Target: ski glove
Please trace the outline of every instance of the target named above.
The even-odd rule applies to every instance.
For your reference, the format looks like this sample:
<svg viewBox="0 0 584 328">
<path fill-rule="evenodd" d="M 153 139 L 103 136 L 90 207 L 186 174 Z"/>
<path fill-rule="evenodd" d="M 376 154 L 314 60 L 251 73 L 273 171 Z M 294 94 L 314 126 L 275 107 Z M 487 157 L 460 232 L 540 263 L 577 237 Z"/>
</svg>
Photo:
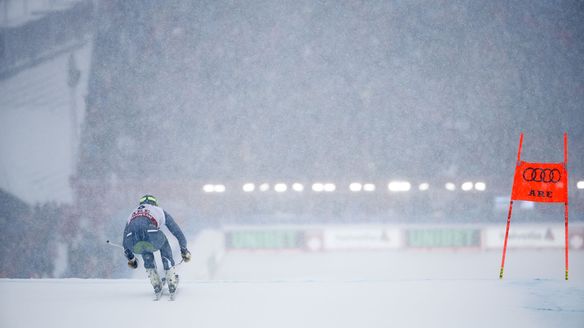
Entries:
<svg viewBox="0 0 584 328">
<path fill-rule="evenodd" d="M 181 251 L 181 255 L 184 262 L 189 262 L 191 259 L 191 253 L 186 248 L 182 248 Z"/>
<path fill-rule="evenodd" d="M 132 269 L 136 269 L 138 266 L 138 261 L 136 257 L 131 258 L 133 259 L 128 260 L 128 267 Z"/>
</svg>

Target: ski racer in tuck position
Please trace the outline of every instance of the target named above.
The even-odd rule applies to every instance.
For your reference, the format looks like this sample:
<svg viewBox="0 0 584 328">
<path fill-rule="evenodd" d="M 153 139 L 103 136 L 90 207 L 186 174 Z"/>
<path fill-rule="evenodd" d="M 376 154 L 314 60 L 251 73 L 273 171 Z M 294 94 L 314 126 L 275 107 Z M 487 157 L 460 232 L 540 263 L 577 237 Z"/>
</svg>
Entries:
<svg viewBox="0 0 584 328">
<path fill-rule="evenodd" d="M 124 230 L 123 243 L 124 252 L 128 262 L 128 266 L 133 269 L 138 268 L 138 261 L 135 254 L 141 254 L 143 259 L 145 268 L 158 300 L 162 292 L 163 283 L 156 268 L 154 252 L 159 251 L 161 256 L 170 295 L 174 295 L 178 282 L 178 276 L 175 271 L 175 262 L 172 254 L 172 250 L 166 237 L 160 228 L 165 225 L 178 241 L 182 258 L 184 262 L 190 261 L 191 255 L 187 247 L 187 241 L 182 231 L 173 218 L 164 210 L 159 206 L 156 198 L 151 195 L 145 195 L 139 200 L 139 205 L 130 215 Z"/>
</svg>

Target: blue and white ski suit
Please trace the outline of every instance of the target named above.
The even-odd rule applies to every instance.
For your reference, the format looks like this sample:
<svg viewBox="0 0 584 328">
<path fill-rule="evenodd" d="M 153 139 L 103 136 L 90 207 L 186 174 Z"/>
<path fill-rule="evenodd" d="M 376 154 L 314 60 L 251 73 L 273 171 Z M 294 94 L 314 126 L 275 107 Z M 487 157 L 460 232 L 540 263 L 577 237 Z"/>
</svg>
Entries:
<svg viewBox="0 0 584 328">
<path fill-rule="evenodd" d="M 124 251 L 128 260 L 134 258 L 134 254 L 141 254 L 144 261 L 144 266 L 146 269 L 155 268 L 154 252 L 160 251 L 163 265 L 166 271 L 175 265 L 170 245 L 164 233 L 159 229 L 165 225 L 173 235 L 177 238 L 181 251 L 187 249 L 187 241 L 182 231 L 170 214 L 169 214 L 160 207 L 148 204 L 143 204 L 133 211 L 129 217 L 124 231 L 123 242 Z"/>
</svg>

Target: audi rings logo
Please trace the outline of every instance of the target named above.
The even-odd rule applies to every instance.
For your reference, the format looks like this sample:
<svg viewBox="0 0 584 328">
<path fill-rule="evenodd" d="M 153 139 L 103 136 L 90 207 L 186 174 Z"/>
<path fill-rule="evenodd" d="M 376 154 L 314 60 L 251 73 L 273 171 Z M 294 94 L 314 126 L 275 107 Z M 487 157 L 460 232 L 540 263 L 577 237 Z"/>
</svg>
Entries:
<svg viewBox="0 0 584 328">
<path fill-rule="evenodd" d="M 523 172 L 522 176 L 525 181 L 530 182 L 556 183 L 561 180 L 561 171 L 557 169 L 550 169 L 527 167 Z"/>
</svg>

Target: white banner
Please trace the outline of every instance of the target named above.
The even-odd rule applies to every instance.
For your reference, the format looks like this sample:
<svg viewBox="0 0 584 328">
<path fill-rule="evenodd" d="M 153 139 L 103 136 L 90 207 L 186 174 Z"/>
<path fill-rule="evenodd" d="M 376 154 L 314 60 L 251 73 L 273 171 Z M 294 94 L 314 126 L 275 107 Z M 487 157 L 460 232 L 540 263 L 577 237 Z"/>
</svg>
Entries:
<svg viewBox="0 0 584 328">
<path fill-rule="evenodd" d="M 328 250 L 335 250 L 344 249 L 348 250 L 359 249 L 396 249 L 401 247 L 403 243 L 402 242 L 401 234 L 399 229 L 387 229 L 379 228 L 380 229 L 369 228 L 365 229 L 362 228 L 358 229 L 326 229 L 323 234 L 324 248 Z"/>
<path fill-rule="evenodd" d="M 565 246 L 565 234 L 563 226 L 517 226 L 510 225 L 509 236 L 507 247 L 512 248 L 561 248 Z M 503 248 L 505 233 L 505 227 L 498 228 L 487 228 L 484 233 L 484 246 L 487 248 Z"/>
</svg>

